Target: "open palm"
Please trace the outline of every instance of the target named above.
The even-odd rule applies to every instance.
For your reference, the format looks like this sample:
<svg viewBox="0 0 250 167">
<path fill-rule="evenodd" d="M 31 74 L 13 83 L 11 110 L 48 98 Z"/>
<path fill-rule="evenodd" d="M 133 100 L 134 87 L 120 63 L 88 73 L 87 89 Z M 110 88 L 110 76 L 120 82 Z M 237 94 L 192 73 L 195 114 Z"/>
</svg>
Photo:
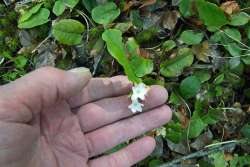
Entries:
<svg viewBox="0 0 250 167">
<path fill-rule="evenodd" d="M 164 104 L 167 98 L 167 93 L 165 89 L 159 86 L 152 86 L 145 102 L 144 113 L 132 116 L 128 108 L 129 103 L 128 94 L 131 88 L 131 84 L 124 75 L 111 78 L 92 78 L 86 69 L 78 69 L 78 71 L 69 72 L 47 67 L 38 70 L 10 84 L 0 87 L 0 166 L 11 167 L 101 167 L 129 167 L 148 156 L 153 151 L 155 144 L 154 138 L 148 137 L 144 137 L 131 144 L 125 148 L 112 154 L 100 156 L 102 153 L 125 141 L 136 137 L 145 132 L 158 127 L 166 123 L 171 117 L 171 110 Z"/>
</svg>

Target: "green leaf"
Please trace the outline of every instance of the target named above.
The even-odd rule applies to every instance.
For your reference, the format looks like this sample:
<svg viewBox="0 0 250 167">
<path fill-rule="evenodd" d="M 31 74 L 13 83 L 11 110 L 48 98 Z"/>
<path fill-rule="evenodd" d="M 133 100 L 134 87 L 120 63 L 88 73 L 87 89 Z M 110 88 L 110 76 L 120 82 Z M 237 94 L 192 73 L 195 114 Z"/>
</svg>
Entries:
<svg viewBox="0 0 250 167">
<path fill-rule="evenodd" d="M 245 124 L 241 129 L 240 131 L 243 136 L 249 139 L 250 139 L 250 122 L 249 124 Z"/>
<path fill-rule="evenodd" d="M 149 59 L 146 59 L 140 56 L 134 55 L 132 55 L 130 61 L 131 61 L 131 65 L 134 70 L 137 77 L 142 77 L 148 74 L 152 73 L 154 64 L 153 65 L 153 61 Z"/>
<path fill-rule="evenodd" d="M 32 15 L 37 13 L 39 11 L 43 4 L 41 3 L 42 4 L 38 4 L 33 7 L 29 10 L 24 12 L 21 16 L 19 20 L 19 22 L 23 22 L 29 19 Z"/>
<path fill-rule="evenodd" d="M 82 35 L 81 35 L 84 31 L 85 30 L 85 26 L 78 21 L 77 20 L 69 19 L 63 19 L 53 25 L 52 30 L 52 34 L 55 38 L 57 40 L 61 43 L 63 44 L 70 45 L 76 45 L 81 43 L 82 39 Z"/>
<path fill-rule="evenodd" d="M 250 159 L 250 155 L 246 155 L 242 156 L 235 155 L 233 159 L 234 160 L 230 160 L 230 167 L 244 167 L 248 165 L 249 165 Z"/>
<path fill-rule="evenodd" d="M 112 57 L 114 57 L 123 68 L 130 81 L 134 82 L 135 83 L 139 83 L 141 82 L 140 78 L 139 78 L 136 76 L 126 55 L 126 52 L 125 47 L 122 41 L 122 33 L 120 30 L 114 29 L 106 29 L 102 35 L 103 40 L 106 42 L 107 46 L 107 48 Z"/>
<path fill-rule="evenodd" d="M 215 95 L 218 97 L 223 95 L 223 87 L 219 85 L 217 85 L 214 90 L 215 90 Z"/>
<path fill-rule="evenodd" d="M 173 104 L 177 106 L 180 105 L 182 101 L 181 100 L 179 96 L 173 91 L 170 96 L 169 101 L 170 104 Z"/>
<path fill-rule="evenodd" d="M 49 20 L 50 11 L 49 10 L 45 8 L 41 8 L 36 14 L 32 15 L 29 19 L 22 22 L 19 22 L 18 24 L 18 28 L 22 28 L 24 29 L 31 28 L 47 23 Z"/>
<path fill-rule="evenodd" d="M 250 19 L 250 17 L 247 13 L 243 12 L 238 13 L 234 14 L 231 16 L 231 22 L 230 20 L 229 24 L 235 26 L 240 26 L 244 25 L 248 23 Z"/>
<path fill-rule="evenodd" d="M 202 40 L 204 36 L 203 33 L 197 33 L 191 30 L 185 30 L 187 31 L 183 31 L 180 37 L 180 40 L 185 43 L 189 45 L 194 45 L 199 44 Z"/>
<path fill-rule="evenodd" d="M 92 17 L 95 22 L 101 24 L 106 25 L 114 21 L 120 14 L 120 10 L 121 9 L 117 8 L 116 4 L 112 2 L 107 2 L 109 3 L 106 3 L 102 5 L 100 5 L 94 8 L 91 13 L 92 13 Z"/>
<path fill-rule="evenodd" d="M 236 56 L 236 57 L 241 55 L 242 50 L 238 44 L 236 43 L 229 43 L 231 44 L 227 44 L 225 47 L 232 56 Z"/>
<path fill-rule="evenodd" d="M 242 39 L 241 34 L 237 29 L 233 28 L 226 28 L 226 29 L 216 32 L 211 38 L 212 41 L 215 42 L 219 42 L 224 45 L 224 48 L 233 56 L 240 56 L 242 51 L 242 50 L 239 45 L 239 43 L 241 40 Z"/>
<path fill-rule="evenodd" d="M 28 59 L 24 56 L 19 56 L 15 58 L 14 61 L 16 67 L 21 69 L 24 68 L 28 61 Z"/>
<path fill-rule="evenodd" d="M 60 0 L 56 1 L 53 7 L 53 13 L 57 16 L 59 16 L 65 11 L 66 7 L 64 3 Z"/>
<path fill-rule="evenodd" d="M 194 97 L 199 91 L 201 87 L 201 84 L 199 79 L 195 76 L 191 76 L 186 78 L 181 82 L 180 87 L 180 91 L 183 97 L 187 99 L 190 98 Z"/>
<path fill-rule="evenodd" d="M 225 36 L 223 37 L 227 39 L 227 41 L 233 40 L 235 43 L 235 40 L 240 41 L 241 41 L 242 37 L 241 38 L 241 34 L 237 29 L 233 28 L 226 28 L 224 31 L 225 34 L 222 34 Z M 224 44 L 226 44 L 225 40 L 224 42 L 223 40 Z"/>
<path fill-rule="evenodd" d="M 139 10 L 131 10 L 130 13 L 130 19 L 133 25 L 137 27 L 138 28 L 143 28 L 143 22 L 139 12 Z"/>
<path fill-rule="evenodd" d="M 165 125 L 166 131 L 166 138 L 170 140 L 175 143 L 178 143 L 183 139 L 184 135 L 183 136 L 184 132 L 180 123 L 171 121 L 170 123 L 169 121 L 169 123 Z"/>
<path fill-rule="evenodd" d="M 63 3 L 67 6 L 71 8 L 73 8 L 78 4 L 79 0 L 62 0 Z"/>
<path fill-rule="evenodd" d="M 209 158 L 212 158 L 213 160 L 214 167 L 227 167 L 228 165 L 228 164 L 224 157 L 225 157 L 223 152 L 219 152 L 209 155 Z"/>
<path fill-rule="evenodd" d="M 179 9 L 181 13 L 184 17 L 188 17 L 192 16 L 194 12 L 193 11 L 192 5 L 194 0 L 181 0 L 179 4 Z"/>
<path fill-rule="evenodd" d="M 218 6 L 213 3 L 207 2 L 204 0 L 197 0 L 196 3 L 200 19 L 203 21 L 206 26 L 215 29 L 219 28 L 228 23 L 227 19 L 224 13 Z"/>
<path fill-rule="evenodd" d="M 205 115 L 204 115 L 201 117 L 204 123 L 209 124 L 213 124 L 217 123 L 220 119 L 221 118 L 223 118 L 223 111 L 222 111 L 218 109 L 209 108 L 208 111 L 209 112 Z M 202 107 L 202 111 L 204 111 L 203 109 Z"/>
<path fill-rule="evenodd" d="M 149 74 L 153 71 L 153 67 L 154 65 L 152 60 L 148 59 L 146 59 L 137 54 L 137 53 L 139 50 L 139 46 L 136 42 L 134 38 L 129 38 L 127 42 L 127 47 L 129 52 L 131 56 L 130 59 L 131 65 L 137 77 L 142 77 L 148 74 Z"/>
<path fill-rule="evenodd" d="M 160 65 L 161 69 L 160 70 L 161 74 L 166 77 L 176 77 L 182 74 L 182 70 L 183 71 L 185 67 L 188 67 L 192 65 L 194 58 L 194 57 L 190 49 L 188 48 L 183 48 L 179 50 L 177 56 L 169 60 L 167 60 Z"/>
<path fill-rule="evenodd" d="M 214 79 L 214 84 L 217 85 L 221 84 L 224 80 L 225 76 L 223 73 L 219 75 Z"/>
<path fill-rule="evenodd" d="M 172 40 L 169 40 L 165 41 L 162 45 L 162 49 L 163 47 L 164 51 L 168 52 L 169 51 L 176 47 L 176 45 L 175 41 Z"/>
<path fill-rule="evenodd" d="M 161 165 L 162 163 L 162 161 L 158 159 L 154 159 L 150 161 L 148 165 L 148 167 L 157 167 Z"/>
<path fill-rule="evenodd" d="M 195 138 L 199 136 L 207 126 L 207 124 L 203 122 L 201 118 L 197 117 L 192 117 L 190 121 L 189 133 L 188 137 L 189 135 L 189 138 Z"/>
<path fill-rule="evenodd" d="M 88 11 L 89 12 L 91 13 L 92 9 L 96 7 L 98 4 L 96 0 L 82 0 L 82 2 L 85 7 Z"/>
<path fill-rule="evenodd" d="M 203 83 L 207 81 L 211 78 L 211 75 L 209 71 L 207 70 L 200 70 L 196 72 L 195 71 L 194 76 L 195 76 L 199 79 L 201 83 Z"/>
</svg>

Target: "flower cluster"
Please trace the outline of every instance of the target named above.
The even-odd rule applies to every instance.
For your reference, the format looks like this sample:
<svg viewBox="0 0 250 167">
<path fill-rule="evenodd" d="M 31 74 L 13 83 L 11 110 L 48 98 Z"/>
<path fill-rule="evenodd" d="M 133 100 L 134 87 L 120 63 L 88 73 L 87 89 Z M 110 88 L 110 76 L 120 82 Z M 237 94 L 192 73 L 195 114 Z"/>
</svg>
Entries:
<svg viewBox="0 0 250 167">
<path fill-rule="evenodd" d="M 146 100 L 145 99 L 145 98 L 149 89 L 149 87 L 143 83 L 139 83 L 141 84 L 136 84 L 136 85 L 132 87 L 132 94 L 131 99 L 132 103 L 127 107 L 134 113 L 139 112 L 142 112 L 142 107 L 144 106 L 140 101 Z"/>
</svg>

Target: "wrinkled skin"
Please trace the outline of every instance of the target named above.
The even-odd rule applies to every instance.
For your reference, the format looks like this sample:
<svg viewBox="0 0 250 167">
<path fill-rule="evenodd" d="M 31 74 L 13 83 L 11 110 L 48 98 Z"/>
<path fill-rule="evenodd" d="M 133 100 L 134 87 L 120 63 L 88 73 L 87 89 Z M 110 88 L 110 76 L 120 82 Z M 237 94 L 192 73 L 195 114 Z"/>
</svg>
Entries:
<svg viewBox="0 0 250 167">
<path fill-rule="evenodd" d="M 81 69 L 76 72 L 72 72 L 64 71 L 49 67 L 45 67 L 35 71 L 14 82 L 0 87 L 0 166 L 9 167 L 129 167 L 148 156 L 153 150 L 155 146 L 155 142 L 153 138 L 149 137 L 144 137 L 140 139 L 119 151 L 109 155 L 97 156 L 123 142 L 136 137 L 150 130 L 158 127 L 169 121 L 171 117 L 171 110 L 164 104 L 167 99 L 167 93 L 165 89 L 159 86 L 152 86 L 147 96 L 144 109 L 146 112 L 136 115 L 132 115 L 128 108 L 129 102 L 128 95 L 131 89 L 131 83 L 123 76 L 118 76 L 111 78 L 92 78 L 88 70 Z"/>
</svg>

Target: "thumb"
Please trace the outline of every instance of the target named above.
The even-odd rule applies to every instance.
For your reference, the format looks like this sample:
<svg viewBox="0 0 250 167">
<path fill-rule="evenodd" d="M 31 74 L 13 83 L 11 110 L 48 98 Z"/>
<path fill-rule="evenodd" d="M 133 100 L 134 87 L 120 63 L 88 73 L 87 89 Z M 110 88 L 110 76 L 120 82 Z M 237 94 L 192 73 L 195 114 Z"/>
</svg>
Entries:
<svg viewBox="0 0 250 167">
<path fill-rule="evenodd" d="M 67 71 L 60 70 L 52 67 L 44 67 L 33 72 L 9 84 L 0 87 L 0 120 L 26 122 L 32 119 L 32 115 L 36 114 L 45 108 L 51 106 L 57 102 L 61 100 L 66 100 L 81 91 L 88 82 L 91 77 L 90 71 L 86 68 L 78 68 Z"/>
</svg>

